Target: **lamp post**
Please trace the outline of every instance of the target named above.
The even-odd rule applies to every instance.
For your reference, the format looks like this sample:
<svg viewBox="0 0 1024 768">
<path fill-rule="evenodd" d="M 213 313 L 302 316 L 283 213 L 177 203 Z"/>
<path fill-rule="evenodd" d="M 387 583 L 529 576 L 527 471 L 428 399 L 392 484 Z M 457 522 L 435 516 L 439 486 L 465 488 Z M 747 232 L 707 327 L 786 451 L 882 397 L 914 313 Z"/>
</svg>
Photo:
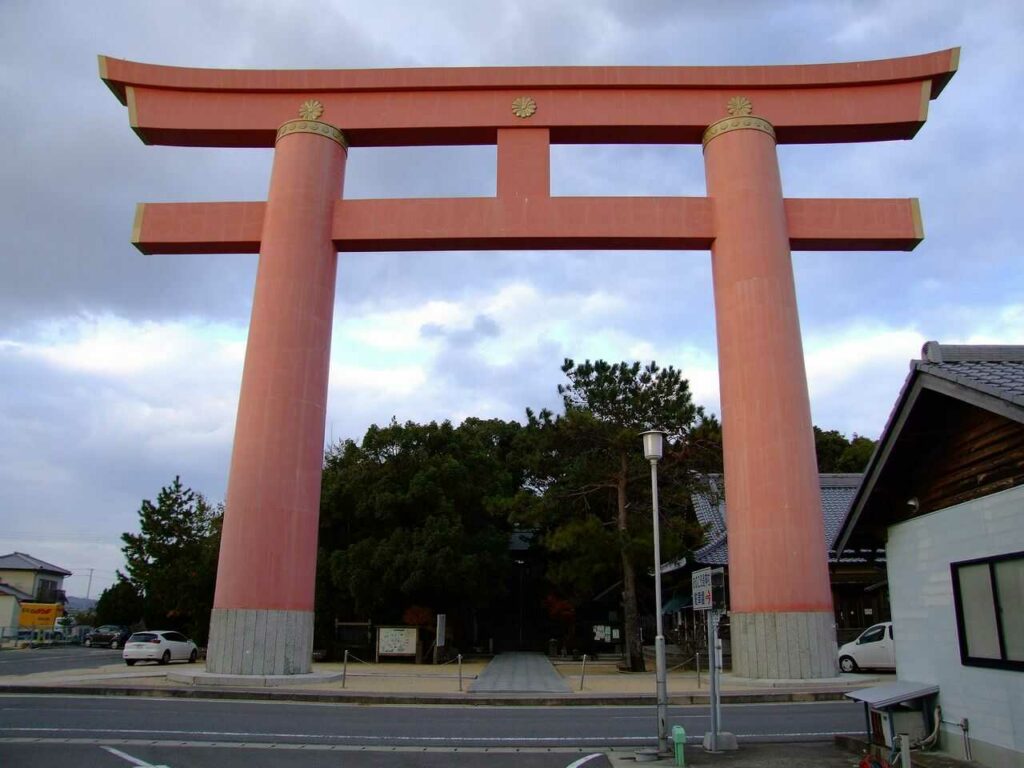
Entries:
<svg viewBox="0 0 1024 768">
<path fill-rule="evenodd" d="M 657 471 L 657 465 L 663 454 L 663 440 L 665 433 L 660 430 L 649 430 L 642 433 L 644 456 L 650 461 L 653 517 L 654 572 L 656 607 L 656 635 L 655 639 L 658 740 L 659 753 L 668 753 L 667 729 L 667 693 L 665 643 L 663 628 L 662 605 L 660 538 Z"/>
</svg>

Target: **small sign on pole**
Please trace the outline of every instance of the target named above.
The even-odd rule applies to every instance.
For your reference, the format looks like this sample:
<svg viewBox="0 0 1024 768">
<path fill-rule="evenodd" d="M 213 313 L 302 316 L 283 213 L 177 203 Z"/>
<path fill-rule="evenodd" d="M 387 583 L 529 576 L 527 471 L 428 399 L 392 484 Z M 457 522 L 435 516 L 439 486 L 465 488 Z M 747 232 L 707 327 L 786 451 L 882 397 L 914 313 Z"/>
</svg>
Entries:
<svg viewBox="0 0 1024 768">
<path fill-rule="evenodd" d="M 712 574 L 712 568 L 705 568 L 693 572 L 691 577 L 692 591 L 692 602 L 693 610 L 700 611 L 705 611 L 713 609 Z"/>
<path fill-rule="evenodd" d="M 436 646 L 441 647 L 445 646 L 446 624 L 446 614 L 437 614 L 436 619 Z"/>
</svg>

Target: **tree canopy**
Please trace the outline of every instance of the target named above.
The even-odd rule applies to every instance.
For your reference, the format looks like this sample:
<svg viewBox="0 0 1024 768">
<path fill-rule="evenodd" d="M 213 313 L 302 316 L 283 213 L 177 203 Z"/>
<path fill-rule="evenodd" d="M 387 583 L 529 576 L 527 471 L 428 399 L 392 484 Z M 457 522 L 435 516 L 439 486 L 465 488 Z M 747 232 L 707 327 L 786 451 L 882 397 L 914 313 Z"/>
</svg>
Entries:
<svg viewBox="0 0 1024 768">
<path fill-rule="evenodd" d="M 144 602 L 143 597 L 133 584 L 124 579 L 123 575 L 119 574 L 118 580 L 102 592 L 96 604 L 93 620 L 98 624 L 114 624 L 126 626 L 133 626 L 142 620 L 144 609 Z"/>
<path fill-rule="evenodd" d="M 854 434 L 851 440 L 837 430 L 823 430 L 815 426 L 814 432 L 818 469 L 820 473 L 859 473 L 864 471 L 876 445 L 876 441 Z"/>
<path fill-rule="evenodd" d="M 322 497 L 318 610 L 382 622 L 397 622 L 412 605 L 437 613 L 467 614 L 501 597 L 510 565 L 508 546 L 511 529 L 508 508 L 524 480 L 513 455 L 519 423 L 469 418 L 456 428 L 449 422 L 423 424 L 390 422 L 386 427 L 370 426 L 360 445 L 350 439 L 331 448 L 326 455 Z"/>
</svg>

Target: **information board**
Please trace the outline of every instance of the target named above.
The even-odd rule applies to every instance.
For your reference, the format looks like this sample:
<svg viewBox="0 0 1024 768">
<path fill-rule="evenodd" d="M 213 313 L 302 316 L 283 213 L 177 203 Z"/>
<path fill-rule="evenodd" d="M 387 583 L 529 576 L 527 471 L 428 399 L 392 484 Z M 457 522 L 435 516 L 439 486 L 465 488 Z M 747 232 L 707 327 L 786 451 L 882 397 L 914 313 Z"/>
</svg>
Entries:
<svg viewBox="0 0 1024 768">
<path fill-rule="evenodd" d="M 699 611 L 706 610 L 710 610 L 714 608 L 712 595 L 712 568 L 706 568 L 693 572 L 691 577 L 692 591 L 692 602 L 693 610 Z"/>
<path fill-rule="evenodd" d="M 418 627 L 378 627 L 377 654 L 381 656 L 417 656 L 417 641 Z"/>
</svg>

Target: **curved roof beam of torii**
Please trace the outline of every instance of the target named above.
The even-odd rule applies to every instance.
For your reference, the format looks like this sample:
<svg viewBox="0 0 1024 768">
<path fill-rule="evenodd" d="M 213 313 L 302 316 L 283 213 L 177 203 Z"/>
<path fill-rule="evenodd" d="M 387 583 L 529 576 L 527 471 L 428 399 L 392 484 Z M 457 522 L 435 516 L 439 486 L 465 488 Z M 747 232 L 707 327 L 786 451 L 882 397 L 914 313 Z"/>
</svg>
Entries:
<svg viewBox="0 0 1024 768">
<path fill-rule="evenodd" d="M 160 66 L 99 57 L 100 76 L 129 110 L 131 125 L 145 143 L 191 146 L 271 147 L 280 124 L 295 117 L 299 102 L 313 97 L 326 107 L 323 119 L 343 129 L 353 146 L 494 144 L 500 128 L 525 127 L 549 129 L 551 143 L 699 143 L 705 127 L 724 116 L 727 99 L 741 94 L 751 99 L 755 113 L 774 124 L 779 143 L 819 143 L 911 139 L 926 119 L 928 100 L 936 98 L 958 68 L 959 48 L 915 56 L 856 63 L 735 67 L 546 67 L 347 70 L 218 70 Z M 509 109 L 513 98 L 526 95 L 537 100 L 537 113 L 523 120 Z"/>
</svg>

